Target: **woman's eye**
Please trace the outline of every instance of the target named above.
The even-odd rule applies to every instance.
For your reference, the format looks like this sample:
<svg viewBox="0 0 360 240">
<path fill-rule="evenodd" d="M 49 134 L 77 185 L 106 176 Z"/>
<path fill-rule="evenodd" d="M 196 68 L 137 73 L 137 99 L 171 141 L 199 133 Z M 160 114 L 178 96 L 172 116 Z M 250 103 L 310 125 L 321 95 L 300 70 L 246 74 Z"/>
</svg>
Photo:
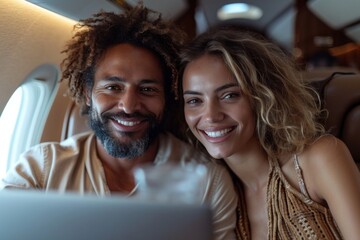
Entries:
<svg viewBox="0 0 360 240">
<path fill-rule="evenodd" d="M 188 99 L 190 100 L 186 100 L 186 104 L 190 105 L 194 105 L 200 102 L 199 99 Z"/>
<path fill-rule="evenodd" d="M 227 93 L 229 94 L 225 94 L 223 97 L 223 99 L 231 99 L 239 97 L 241 95 L 238 93 Z"/>
</svg>

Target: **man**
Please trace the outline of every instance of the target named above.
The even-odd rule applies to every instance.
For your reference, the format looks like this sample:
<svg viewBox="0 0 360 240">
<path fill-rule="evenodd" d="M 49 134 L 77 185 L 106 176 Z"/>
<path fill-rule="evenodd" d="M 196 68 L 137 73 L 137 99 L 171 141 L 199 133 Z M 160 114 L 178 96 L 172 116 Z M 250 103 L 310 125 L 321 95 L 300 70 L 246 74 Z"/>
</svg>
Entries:
<svg viewBox="0 0 360 240">
<path fill-rule="evenodd" d="M 209 177 L 204 188 L 198 190 L 204 192 L 203 201 L 212 207 L 214 215 L 214 231 L 216 239 L 234 239 L 235 209 L 228 206 L 235 206 L 236 196 L 231 186 L 231 179 L 226 170 L 218 164 L 211 163 L 188 145 L 174 136 L 180 136 L 181 124 L 175 122 L 178 111 L 176 97 L 178 50 L 183 42 L 184 34 L 170 23 L 161 19 L 160 16 L 140 4 L 120 14 L 101 12 L 88 19 L 82 21 L 77 27 L 77 32 L 67 46 L 64 52 L 67 56 L 62 64 L 63 72 L 63 80 L 68 80 L 70 94 L 82 107 L 83 111 L 87 114 L 93 132 L 74 136 L 60 143 L 44 143 L 34 147 L 22 155 L 20 161 L 10 170 L 2 181 L 2 188 L 16 188 L 23 189 L 34 188 L 46 191 L 94 193 L 100 196 L 106 196 L 112 193 L 133 194 L 137 190 L 132 170 L 137 166 L 148 163 L 158 164 L 172 162 L 178 163 L 195 161 L 206 163 Z"/>
</svg>

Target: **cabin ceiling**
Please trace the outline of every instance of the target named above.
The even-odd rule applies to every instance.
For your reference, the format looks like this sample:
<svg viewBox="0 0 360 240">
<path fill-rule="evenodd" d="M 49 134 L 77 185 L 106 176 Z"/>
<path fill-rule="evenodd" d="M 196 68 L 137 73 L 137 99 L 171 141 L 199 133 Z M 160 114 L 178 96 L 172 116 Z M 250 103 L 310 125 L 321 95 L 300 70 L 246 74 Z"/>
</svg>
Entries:
<svg viewBox="0 0 360 240">
<path fill-rule="evenodd" d="M 243 26 L 256 30 L 264 34 L 288 50 L 294 47 L 294 31 L 296 12 L 296 7 L 299 2 L 305 2 L 310 10 L 322 21 L 337 32 L 341 31 L 354 42 L 360 43 L 360 1 L 358 0 L 286 0 L 242 0 L 241 3 L 248 3 L 261 8 L 264 12 L 262 17 L 258 20 L 247 20 L 241 19 L 220 21 L 217 16 L 217 12 L 220 7 L 227 3 L 234 3 L 234 0 L 143 0 L 144 5 L 162 13 L 165 18 L 176 20 L 187 12 L 192 6 L 195 12 L 196 34 L 200 33 L 212 26 L 229 24 Z M 135 5 L 139 0 L 74 0 L 70 1 L 60 0 L 27 0 L 27 1 L 72 19 L 77 20 L 89 17 L 94 13 L 101 9 L 107 11 L 122 11 L 119 5 L 124 4 Z"/>
</svg>

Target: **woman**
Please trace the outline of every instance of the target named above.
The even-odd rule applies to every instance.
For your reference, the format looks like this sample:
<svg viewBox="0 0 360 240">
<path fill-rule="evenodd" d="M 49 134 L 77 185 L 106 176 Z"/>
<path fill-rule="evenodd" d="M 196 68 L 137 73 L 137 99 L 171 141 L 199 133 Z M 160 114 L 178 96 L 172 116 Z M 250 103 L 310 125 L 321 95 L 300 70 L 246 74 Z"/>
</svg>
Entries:
<svg viewBox="0 0 360 240">
<path fill-rule="evenodd" d="M 358 239 L 360 235 L 360 174 L 347 148 L 341 140 L 325 133 L 324 128 L 316 121 L 322 113 L 313 91 L 302 82 L 291 59 L 275 45 L 253 34 L 232 29 L 221 28 L 203 34 L 195 39 L 182 53 L 182 81 L 179 85 L 180 92 L 183 96 L 185 118 L 191 132 L 213 158 L 223 159 L 233 174 L 239 195 L 237 238 L 248 239 Z"/>
</svg>

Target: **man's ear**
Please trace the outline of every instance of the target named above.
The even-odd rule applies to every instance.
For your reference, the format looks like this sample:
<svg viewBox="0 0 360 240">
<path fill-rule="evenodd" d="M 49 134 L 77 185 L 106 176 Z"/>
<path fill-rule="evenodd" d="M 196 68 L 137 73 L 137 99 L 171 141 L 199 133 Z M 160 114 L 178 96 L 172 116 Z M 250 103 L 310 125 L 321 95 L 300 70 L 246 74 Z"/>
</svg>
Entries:
<svg viewBox="0 0 360 240">
<path fill-rule="evenodd" d="M 86 105 L 89 106 L 91 105 L 91 89 L 90 91 L 87 87 L 86 89 L 85 87 L 84 92 L 86 100 Z"/>
</svg>

